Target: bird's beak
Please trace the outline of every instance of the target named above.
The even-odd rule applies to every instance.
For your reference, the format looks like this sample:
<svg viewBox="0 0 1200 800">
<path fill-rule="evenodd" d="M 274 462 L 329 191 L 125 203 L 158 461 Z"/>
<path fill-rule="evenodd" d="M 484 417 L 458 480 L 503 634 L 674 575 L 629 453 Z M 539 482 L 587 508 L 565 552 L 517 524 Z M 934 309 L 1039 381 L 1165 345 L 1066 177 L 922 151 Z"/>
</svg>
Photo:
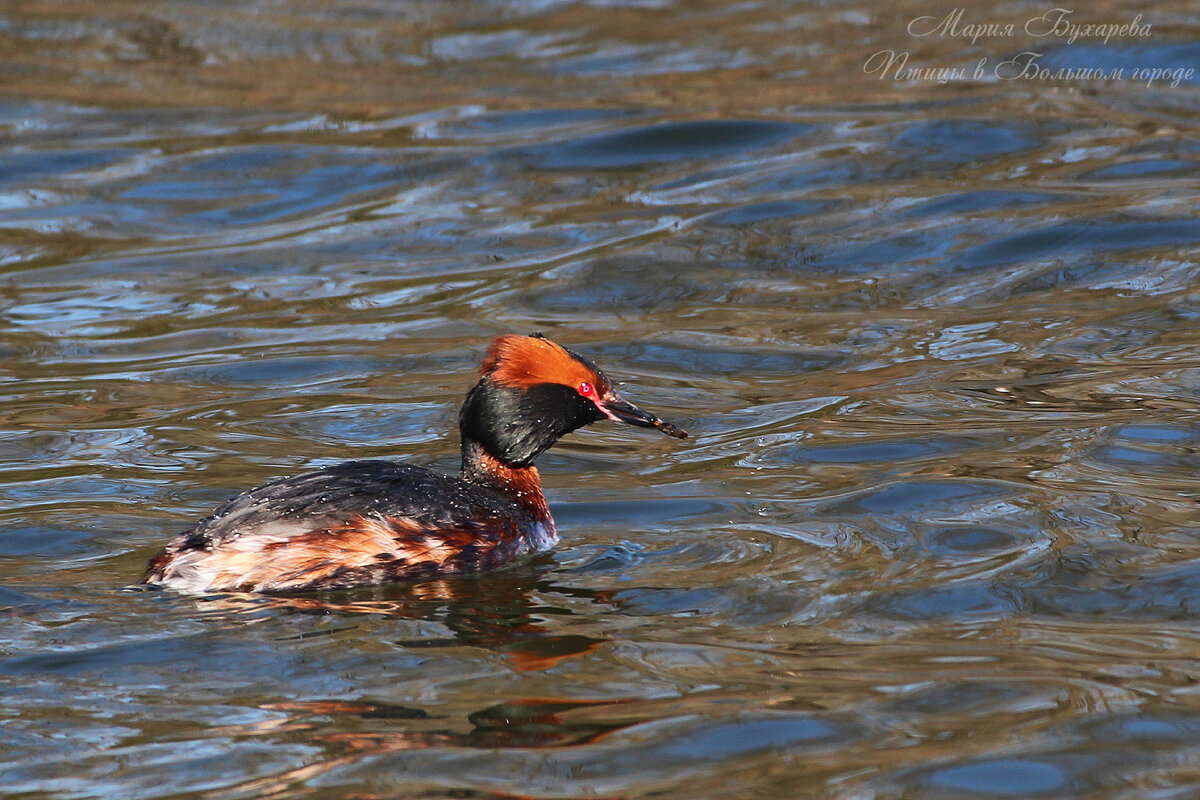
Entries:
<svg viewBox="0 0 1200 800">
<path fill-rule="evenodd" d="M 640 427 L 655 428 L 668 435 L 682 439 L 688 436 L 686 431 L 643 410 L 615 394 L 608 394 L 595 403 L 599 410 L 612 420 Z"/>
</svg>

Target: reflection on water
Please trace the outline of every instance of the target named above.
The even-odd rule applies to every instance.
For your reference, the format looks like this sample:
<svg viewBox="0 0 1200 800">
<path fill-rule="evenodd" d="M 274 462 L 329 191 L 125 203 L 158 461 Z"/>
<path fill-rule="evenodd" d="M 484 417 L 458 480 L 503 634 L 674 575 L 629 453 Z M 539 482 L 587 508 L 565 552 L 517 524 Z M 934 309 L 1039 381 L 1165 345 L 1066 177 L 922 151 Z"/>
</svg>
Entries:
<svg viewBox="0 0 1200 800">
<path fill-rule="evenodd" d="M 926 6 L 625 2 L 193 4 L 162 1 L 139 4 L 17 4 L 0 12 L 0 786 L 20 797 L 1099 797 L 1190 796 L 1199 792 L 1200 514 L 1196 506 L 1200 413 L 1196 76 L 1170 76 L 1195 61 L 1200 21 L 1185 3 L 1071 9 L 1077 23 L 1149 22 L 1149 35 L 1081 38 L 910 34 Z M 456 409 L 491 335 L 540 330 L 597 358 L 635 398 L 694 432 L 684 446 L 601 425 L 568 438 L 540 461 L 564 541 L 552 555 L 489 575 L 307 597 L 189 597 L 125 589 L 166 539 L 243 487 L 349 457 L 392 457 L 454 471 Z M 1001 79 L 997 64 L 1037 47 L 1043 68 L 1160 69 L 1159 77 Z M 913 66 L 969 71 L 949 82 L 863 73 L 867 58 L 885 48 L 908 52 Z M 965 9 L 962 23 L 1022 23 L 1033 11 Z"/>
</svg>

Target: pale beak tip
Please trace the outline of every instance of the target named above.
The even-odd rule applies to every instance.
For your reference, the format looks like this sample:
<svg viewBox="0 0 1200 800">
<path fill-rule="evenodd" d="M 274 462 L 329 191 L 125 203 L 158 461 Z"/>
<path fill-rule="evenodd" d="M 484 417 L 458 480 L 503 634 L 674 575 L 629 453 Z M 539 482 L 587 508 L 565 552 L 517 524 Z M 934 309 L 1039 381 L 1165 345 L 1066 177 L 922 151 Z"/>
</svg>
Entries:
<svg viewBox="0 0 1200 800">
<path fill-rule="evenodd" d="M 678 438 L 683 439 L 688 437 L 687 431 L 671 423 L 661 420 L 654 421 L 654 427 L 666 434 Z"/>
</svg>

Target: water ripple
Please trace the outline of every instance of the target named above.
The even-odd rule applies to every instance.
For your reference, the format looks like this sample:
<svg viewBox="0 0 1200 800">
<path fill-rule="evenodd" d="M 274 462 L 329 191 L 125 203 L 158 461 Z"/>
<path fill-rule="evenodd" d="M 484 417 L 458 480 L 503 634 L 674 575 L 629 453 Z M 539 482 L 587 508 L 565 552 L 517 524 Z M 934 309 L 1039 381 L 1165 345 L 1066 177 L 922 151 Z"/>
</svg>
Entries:
<svg viewBox="0 0 1200 800">
<path fill-rule="evenodd" d="M 156 798 L 191 792 L 215 798 L 396 796 L 549 797 L 1139 797 L 1196 794 L 1198 533 L 1195 481 L 1200 434 L 1195 182 L 1196 77 L 923 81 L 864 74 L 865 58 L 883 47 L 911 52 L 913 66 L 972 67 L 1036 45 L 1047 68 L 1183 68 L 1196 59 L 1194 9 L 1170 0 L 1145 13 L 1149 36 L 1054 38 L 914 36 L 905 25 L 930 9 L 739 3 L 517 1 L 503 5 L 338 1 L 320 4 L 10 4 L 0 14 L 0 546 L 0 689 L 5 699 L 0 783 L 21 796 Z M 686 442 L 604 423 L 569 436 L 538 461 L 563 540 L 554 551 L 488 574 L 294 598 L 128 591 L 161 543 L 246 486 L 353 457 L 400 458 L 447 472 L 457 468 L 456 409 L 493 334 L 539 330 L 596 358 L 629 397 L 691 431 Z M 1106 2 L 1070 12 L 1078 23 L 1127 21 L 1129 9 Z M 964 10 L 962 22 L 1024 23 L 1020 9 Z"/>
</svg>

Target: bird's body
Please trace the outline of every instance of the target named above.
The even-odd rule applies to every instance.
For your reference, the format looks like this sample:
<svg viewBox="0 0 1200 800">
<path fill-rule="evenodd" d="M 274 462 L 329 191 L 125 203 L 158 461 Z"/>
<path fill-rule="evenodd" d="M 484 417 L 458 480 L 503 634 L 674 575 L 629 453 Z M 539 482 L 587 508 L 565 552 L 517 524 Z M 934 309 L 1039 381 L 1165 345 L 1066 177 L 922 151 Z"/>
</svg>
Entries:
<svg viewBox="0 0 1200 800">
<path fill-rule="evenodd" d="M 566 433 L 605 417 L 683 437 L 687 433 L 633 406 L 614 393 L 606 377 L 587 359 L 537 335 L 499 337 L 490 347 L 480 373 L 461 410 L 462 470 L 458 476 L 447 476 L 413 465 L 380 460 L 352 461 L 272 482 L 237 496 L 166 546 L 151 562 L 143 582 L 195 593 L 225 591 L 288 592 L 358 586 L 488 569 L 552 545 L 559 539 L 532 460 Z"/>
</svg>

